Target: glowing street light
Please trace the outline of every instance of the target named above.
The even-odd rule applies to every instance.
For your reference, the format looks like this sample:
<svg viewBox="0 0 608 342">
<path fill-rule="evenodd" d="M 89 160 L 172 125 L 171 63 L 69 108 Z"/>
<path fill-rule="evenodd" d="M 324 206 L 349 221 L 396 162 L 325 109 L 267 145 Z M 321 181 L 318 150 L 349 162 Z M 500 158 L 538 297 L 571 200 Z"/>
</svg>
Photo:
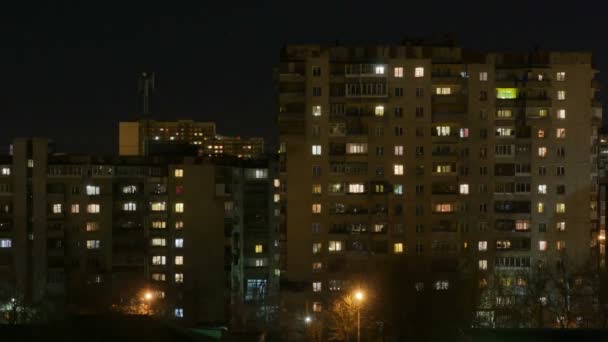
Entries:
<svg viewBox="0 0 608 342">
<path fill-rule="evenodd" d="M 360 342 L 360 305 L 357 305 L 357 342 Z M 361 290 L 357 290 L 354 295 L 355 299 L 360 303 L 358 304 L 362 303 L 362 302 L 364 298 L 364 294 Z"/>
<path fill-rule="evenodd" d="M 306 316 L 304 320 L 306 324 L 310 324 L 312 322 L 312 318 L 310 316 Z"/>
<path fill-rule="evenodd" d="M 147 301 L 151 301 L 153 298 L 153 297 L 152 293 L 148 291 L 148 293 L 147 291 L 144 295 L 144 299 Z"/>
</svg>

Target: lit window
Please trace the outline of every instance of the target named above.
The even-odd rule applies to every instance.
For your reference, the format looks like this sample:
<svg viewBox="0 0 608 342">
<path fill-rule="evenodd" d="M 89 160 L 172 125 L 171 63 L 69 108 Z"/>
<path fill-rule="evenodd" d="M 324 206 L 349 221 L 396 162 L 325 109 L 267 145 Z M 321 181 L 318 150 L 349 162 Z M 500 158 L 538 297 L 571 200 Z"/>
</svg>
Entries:
<svg viewBox="0 0 608 342">
<path fill-rule="evenodd" d="M 28 159 L 27 164 L 28 168 L 33 168 L 34 166 L 34 160 L 32 159 Z"/>
<path fill-rule="evenodd" d="M 402 78 L 403 76 L 403 67 L 395 67 L 394 70 L 394 77 L 398 78 Z"/>
<path fill-rule="evenodd" d="M 263 253 L 263 245 L 259 244 L 255 245 L 255 253 Z"/>
<path fill-rule="evenodd" d="M 557 222 L 556 223 L 556 230 L 562 232 L 566 230 L 566 222 L 564 221 L 559 221 Z"/>
<path fill-rule="evenodd" d="M 312 246 L 312 252 L 313 254 L 317 254 L 321 252 L 322 248 L 322 244 L 320 243 L 313 243 Z"/>
<path fill-rule="evenodd" d="M 501 109 L 496 112 L 496 117 L 501 118 L 511 118 L 513 117 L 512 112 L 512 110 Z"/>
<path fill-rule="evenodd" d="M 88 204 L 87 207 L 87 212 L 90 213 L 99 213 L 100 211 L 100 205 L 98 204 Z"/>
<path fill-rule="evenodd" d="M 566 136 L 566 129 L 564 128 L 557 128 L 556 131 L 556 138 L 565 138 Z"/>
<path fill-rule="evenodd" d="M 316 214 L 320 214 L 322 209 L 322 207 L 320 203 L 314 203 L 312 206 L 312 213 Z"/>
<path fill-rule="evenodd" d="M 487 266 L 488 264 L 486 259 L 480 259 L 482 260 L 478 260 L 478 269 L 481 270 L 487 270 Z"/>
<path fill-rule="evenodd" d="M 517 97 L 517 88 L 496 88 L 496 95 L 497 99 L 516 99 Z"/>
<path fill-rule="evenodd" d="M 556 75 L 556 80 L 559 81 L 565 81 L 565 72 L 557 72 Z"/>
<path fill-rule="evenodd" d="M 183 283 L 184 281 L 184 274 L 182 273 L 175 273 L 174 275 L 174 279 L 175 283 Z"/>
<path fill-rule="evenodd" d="M 174 177 L 177 178 L 182 178 L 183 176 L 183 169 L 179 168 L 180 169 L 175 169 L 174 172 Z"/>
<path fill-rule="evenodd" d="M 321 155 L 321 145 L 312 145 L 312 155 Z"/>
<path fill-rule="evenodd" d="M 9 176 L 11 173 L 11 169 L 7 167 L 3 167 L 0 171 L 0 175 L 5 176 Z"/>
<path fill-rule="evenodd" d="M 87 185 L 85 189 L 86 189 L 86 194 L 90 196 L 95 195 L 99 195 L 100 193 L 100 188 L 99 186 Z"/>
<path fill-rule="evenodd" d="M 403 243 L 395 243 L 394 246 L 394 253 L 396 254 L 400 254 L 404 252 L 404 248 Z"/>
<path fill-rule="evenodd" d="M 176 266 L 177 265 L 183 265 L 184 261 L 184 257 L 182 256 L 175 256 L 174 261 Z"/>
<path fill-rule="evenodd" d="M 438 136 L 449 136 L 450 134 L 450 127 L 448 126 L 439 126 L 435 127 L 437 135 Z"/>
<path fill-rule="evenodd" d="M 539 243 L 539 251 L 546 251 L 547 249 L 547 241 L 543 240 L 540 240 Z"/>
<path fill-rule="evenodd" d="M 497 127 L 495 133 L 496 136 L 503 137 L 510 137 L 515 135 L 515 131 L 513 128 L 507 127 Z"/>
<path fill-rule="evenodd" d="M 100 229 L 100 225 L 99 222 L 86 222 L 85 229 L 90 232 L 91 231 L 97 231 Z"/>
<path fill-rule="evenodd" d="M 538 156 L 542 158 L 546 157 L 547 155 L 547 148 L 545 147 L 539 147 L 538 150 Z"/>
<path fill-rule="evenodd" d="M 124 202 L 122 206 L 123 211 L 135 211 L 137 210 L 137 206 L 135 202 Z"/>
<path fill-rule="evenodd" d="M 151 275 L 151 279 L 154 281 L 166 281 L 166 275 L 163 273 L 152 273 Z"/>
<path fill-rule="evenodd" d="M 545 184 L 539 184 L 538 187 L 538 194 L 546 194 L 547 192 L 547 185 Z"/>
<path fill-rule="evenodd" d="M 280 180 L 278 179 L 274 179 L 273 184 L 275 188 L 279 188 L 281 183 L 280 184 Z"/>
<path fill-rule="evenodd" d="M 459 186 L 459 190 L 460 194 L 469 194 L 469 185 L 467 184 L 460 184 Z"/>
<path fill-rule="evenodd" d="M 486 72 L 480 72 L 479 75 L 479 80 L 482 81 L 487 81 L 488 79 L 488 73 Z"/>
<path fill-rule="evenodd" d="M 134 185 L 130 185 L 122 187 L 122 193 L 127 194 L 133 194 L 137 192 L 137 187 Z"/>
<path fill-rule="evenodd" d="M 451 93 L 451 88 L 447 87 L 437 87 L 436 90 L 436 94 L 439 95 L 450 95 Z"/>
<path fill-rule="evenodd" d="M 556 244 L 556 249 L 559 251 L 561 251 L 565 249 L 566 247 L 566 241 L 557 241 Z"/>
<path fill-rule="evenodd" d="M 433 288 L 436 290 L 448 290 L 449 288 L 449 281 L 445 280 L 440 280 L 433 283 Z"/>
<path fill-rule="evenodd" d="M 414 77 L 418 78 L 423 77 L 424 77 L 424 68 L 422 67 L 416 67 L 414 71 Z"/>
<path fill-rule="evenodd" d="M 151 225 L 153 229 L 165 229 L 166 227 L 166 221 L 152 221 Z"/>
<path fill-rule="evenodd" d="M 319 105 L 315 105 L 317 106 L 312 106 L 312 114 L 314 117 L 318 117 L 322 115 L 322 107 Z"/>
<path fill-rule="evenodd" d="M 335 252 L 342 251 L 343 247 L 342 241 L 329 241 L 328 246 L 328 250 L 331 252 Z"/>
<path fill-rule="evenodd" d="M 543 202 L 539 202 L 538 204 L 537 202 L 537 212 L 540 213 L 544 213 L 544 204 Z"/>
<path fill-rule="evenodd" d="M 565 119 L 566 117 L 566 110 L 564 109 L 559 109 L 557 112 L 557 119 Z"/>
<path fill-rule="evenodd" d="M 163 265 L 167 264 L 167 257 L 163 255 L 153 255 L 152 258 L 152 265 Z"/>
<path fill-rule="evenodd" d="M 174 316 L 177 318 L 183 318 L 184 316 L 184 309 L 182 308 L 175 308 L 174 312 Z"/>
<path fill-rule="evenodd" d="M 89 249 L 99 249 L 100 247 L 100 240 L 87 240 L 86 243 L 86 248 Z"/>
<path fill-rule="evenodd" d="M 254 178 L 257 179 L 266 179 L 267 177 L 267 169 L 256 169 L 254 172 Z"/>
<path fill-rule="evenodd" d="M 478 250 L 481 251 L 487 251 L 487 241 L 479 241 L 478 244 Z"/>
<path fill-rule="evenodd" d="M 349 154 L 363 154 L 367 153 L 367 147 L 368 147 L 367 143 L 347 143 L 346 146 L 346 153 Z"/>
<path fill-rule="evenodd" d="M 561 90 L 557 91 L 557 99 L 560 100 L 565 100 L 565 97 L 566 95 L 564 90 Z"/>
<path fill-rule="evenodd" d="M 274 193 L 273 198 L 274 203 L 276 203 L 280 202 L 280 194 L 275 194 Z"/>
<path fill-rule="evenodd" d="M 384 114 L 384 108 L 385 110 L 384 106 L 380 105 L 376 105 L 378 106 L 375 106 L 375 115 L 378 116 L 383 116 Z"/>
<path fill-rule="evenodd" d="M 403 154 L 404 149 L 403 145 L 396 145 L 398 146 L 394 146 L 394 155 L 397 156 L 402 156 Z"/>
<path fill-rule="evenodd" d="M 322 289 L 322 283 L 320 282 L 313 282 L 312 284 L 313 292 L 320 292 Z"/>
<path fill-rule="evenodd" d="M 537 132 L 538 139 L 539 138 L 544 138 L 545 136 L 545 130 L 543 129 L 539 129 Z"/>
<path fill-rule="evenodd" d="M 312 187 L 312 193 L 316 195 L 318 195 L 322 193 L 322 188 L 321 184 L 313 184 Z"/>
<path fill-rule="evenodd" d="M 162 247 L 166 246 L 166 239 L 164 238 L 155 238 L 151 239 L 151 245 L 157 247 Z"/>
<path fill-rule="evenodd" d="M 62 213 L 62 204 L 53 204 L 52 207 L 52 211 L 54 214 L 58 214 Z"/>
<path fill-rule="evenodd" d="M 72 204 L 71 207 L 71 213 L 73 214 L 75 214 L 79 213 L 79 204 Z"/>
<path fill-rule="evenodd" d="M 175 224 L 175 228 L 176 230 L 180 230 L 184 228 L 184 222 L 182 221 L 176 221 Z"/>
<path fill-rule="evenodd" d="M 166 209 L 166 202 L 151 202 L 150 206 L 152 211 L 165 211 Z"/>
<path fill-rule="evenodd" d="M 385 71 L 385 67 L 383 66 L 376 66 L 375 69 L 375 74 L 384 74 Z"/>
<path fill-rule="evenodd" d="M 565 213 L 566 211 L 566 207 L 565 203 L 557 203 L 556 206 L 556 213 Z"/>
<path fill-rule="evenodd" d="M 394 164 L 393 168 L 394 172 L 394 175 L 403 175 L 404 173 L 404 168 L 403 164 Z"/>
<path fill-rule="evenodd" d="M 183 213 L 184 211 L 184 203 L 175 203 L 175 212 L 178 213 Z"/>
<path fill-rule="evenodd" d="M 548 109 L 546 109 L 542 108 L 544 109 L 539 109 L 538 116 L 541 117 L 547 117 L 548 115 Z"/>
<path fill-rule="evenodd" d="M 459 134 L 460 138 L 468 138 L 469 136 L 469 129 L 467 128 L 460 128 L 459 130 Z"/>
<path fill-rule="evenodd" d="M 403 185 L 401 184 L 395 184 L 393 187 L 394 194 L 397 195 L 403 195 Z"/>
<path fill-rule="evenodd" d="M 529 220 L 519 219 L 515 221 L 515 227 L 516 231 L 528 231 L 530 228 L 530 222 Z"/>
<path fill-rule="evenodd" d="M 348 184 L 348 192 L 351 193 L 364 193 L 365 191 L 365 184 L 361 183 L 352 183 Z"/>
<path fill-rule="evenodd" d="M 0 239 L 0 248 L 11 248 L 12 246 L 12 240 L 7 238 L 2 238 L 4 239 Z"/>
<path fill-rule="evenodd" d="M 434 211 L 438 213 L 451 212 L 455 209 L 454 208 L 453 204 L 449 203 L 438 203 L 440 204 L 435 204 L 434 209 Z"/>
<path fill-rule="evenodd" d="M 313 272 L 317 272 L 321 270 L 322 268 L 322 263 L 320 262 L 315 262 L 312 264 L 312 268 Z"/>
</svg>

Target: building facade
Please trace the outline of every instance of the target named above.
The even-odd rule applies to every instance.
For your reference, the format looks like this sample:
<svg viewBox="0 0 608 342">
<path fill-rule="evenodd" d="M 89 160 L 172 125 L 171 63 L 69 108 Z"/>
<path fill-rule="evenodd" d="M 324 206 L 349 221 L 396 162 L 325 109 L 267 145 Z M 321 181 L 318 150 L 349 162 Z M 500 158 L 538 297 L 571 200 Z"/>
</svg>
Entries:
<svg viewBox="0 0 608 342">
<path fill-rule="evenodd" d="M 597 165 L 596 151 L 601 114 L 591 54 L 578 52 L 478 53 L 447 45 L 406 44 L 395 46 L 289 46 L 283 49 L 277 72 L 280 138 L 281 226 L 285 239 L 283 274 L 285 282 L 299 285 L 294 293 L 307 307 L 301 311 L 322 311 L 329 298 L 353 286 L 365 287 L 371 271 L 392 260 L 409 260 L 419 272 L 416 291 L 441 291 L 450 289 L 465 258 L 472 264 L 481 287 L 497 272 L 518 272 L 531 269 L 534 265 L 567 263 L 572 270 L 583 266 L 592 256 L 598 232 L 596 221 Z"/>
<path fill-rule="evenodd" d="M 252 307 L 248 324 L 265 325 L 274 309 L 278 280 L 276 270 L 276 236 L 274 185 L 272 181 L 273 168 L 267 160 L 244 161 L 237 158 L 164 157 L 100 157 L 53 154 L 46 139 L 19 139 L 11 146 L 12 155 L 0 158 L 0 284 L 10 292 L 10 296 L 23 298 L 26 303 L 45 303 L 61 312 L 101 312 L 111 309 L 133 313 L 157 314 L 176 319 L 187 325 L 202 324 L 230 324 L 239 317 L 243 305 Z"/>
<path fill-rule="evenodd" d="M 218 156 L 225 155 L 248 159 L 262 156 L 264 152 L 264 142 L 262 138 L 255 137 L 247 138 L 220 135 L 216 133 L 215 122 L 198 122 L 190 120 L 166 121 L 158 121 L 150 119 L 144 119 L 137 121 L 119 123 L 119 155 L 126 156 L 160 155 L 179 151 L 189 151 L 193 154 L 203 156 Z"/>
</svg>

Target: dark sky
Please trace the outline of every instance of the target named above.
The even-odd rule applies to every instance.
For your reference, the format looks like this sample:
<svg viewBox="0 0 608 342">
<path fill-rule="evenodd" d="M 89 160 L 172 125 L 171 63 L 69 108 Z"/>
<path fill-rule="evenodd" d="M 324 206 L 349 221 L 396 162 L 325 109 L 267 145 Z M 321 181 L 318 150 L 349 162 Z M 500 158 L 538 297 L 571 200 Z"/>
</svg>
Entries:
<svg viewBox="0 0 608 342">
<path fill-rule="evenodd" d="M 13 137 L 42 136 L 55 139 L 59 150 L 74 152 L 114 153 L 117 148 L 117 122 L 135 118 L 136 106 L 137 75 L 143 70 L 156 71 L 157 88 L 154 111 L 157 117 L 169 119 L 187 118 L 216 121 L 221 134 L 258 135 L 275 140 L 272 68 L 277 64 L 280 47 L 286 43 L 369 42 L 398 42 L 405 36 L 423 36 L 453 32 L 465 47 L 489 50 L 526 50 L 537 44 L 546 49 L 580 49 L 594 52 L 598 69 L 608 69 L 607 10 L 599 6 L 602 1 L 518 1 L 512 0 L 454 1 L 336 1 L 223 1 L 213 0 L 183 1 L 147 1 L 136 7 L 136 1 L 78 1 L 70 2 L 24 1 L 18 7 L 3 5 L 0 11 L 0 146 L 6 146 Z M 603 75 L 599 78 L 606 84 L 608 77 Z"/>
</svg>

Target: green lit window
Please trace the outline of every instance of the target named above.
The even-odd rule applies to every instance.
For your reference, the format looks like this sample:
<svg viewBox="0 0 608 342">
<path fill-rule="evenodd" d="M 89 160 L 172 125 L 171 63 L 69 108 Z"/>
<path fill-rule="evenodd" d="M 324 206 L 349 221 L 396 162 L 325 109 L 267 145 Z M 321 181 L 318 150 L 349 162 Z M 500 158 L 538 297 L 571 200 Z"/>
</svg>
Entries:
<svg viewBox="0 0 608 342">
<path fill-rule="evenodd" d="M 497 92 L 497 98 L 500 99 L 513 99 L 517 98 L 517 88 L 496 88 Z"/>
</svg>

